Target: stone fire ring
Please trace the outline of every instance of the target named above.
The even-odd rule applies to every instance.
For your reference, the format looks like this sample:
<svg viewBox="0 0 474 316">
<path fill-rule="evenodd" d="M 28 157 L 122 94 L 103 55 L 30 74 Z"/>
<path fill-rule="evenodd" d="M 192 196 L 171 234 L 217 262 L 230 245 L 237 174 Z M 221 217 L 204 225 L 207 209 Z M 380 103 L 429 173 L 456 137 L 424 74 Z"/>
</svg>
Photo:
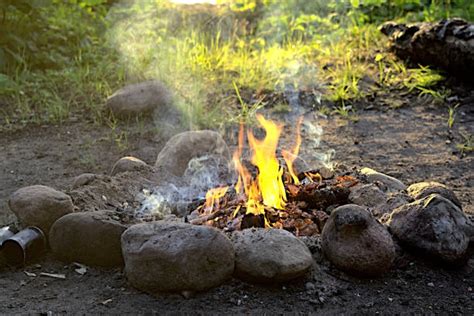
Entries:
<svg viewBox="0 0 474 316">
<path fill-rule="evenodd" d="M 127 229 L 122 236 L 122 251 L 125 263 L 125 273 L 130 284 L 136 288 L 149 293 L 172 292 L 202 291 L 219 285 L 233 276 L 255 283 L 284 282 L 304 275 L 312 267 L 313 260 L 310 252 L 306 245 L 293 235 L 287 231 L 275 229 L 251 229 L 235 232 L 230 239 L 220 230 L 206 226 L 200 226 L 176 222 L 161 221 L 134 225 Z"/>
</svg>

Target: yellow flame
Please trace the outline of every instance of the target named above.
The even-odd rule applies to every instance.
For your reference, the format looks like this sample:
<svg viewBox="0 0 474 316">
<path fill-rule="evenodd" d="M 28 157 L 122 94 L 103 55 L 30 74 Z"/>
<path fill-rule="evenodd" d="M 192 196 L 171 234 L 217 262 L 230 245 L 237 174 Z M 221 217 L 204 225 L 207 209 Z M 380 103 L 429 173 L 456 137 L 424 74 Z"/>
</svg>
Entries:
<svg viewBox="0 0 474 316">
<path fill-rule="evenodd" d="M 283 209 L 286 201 L 286 193 L 282 179 L 283 171 L 279 164 L 276 154 L 278 143 L 282 128 L 274 122 L 270 120 L 266 120 L 262 115 L 257 115 L 257 120 L 265 130 L 266 134 L 263 140 L 257 140 L 249 130 L 248 134 L 249 144 L 253 151 L 253 154 L 251 162 L 257 167 L 259 172 L 257 177 L 258 185 L 264 204 L 277 209 Z"/>
<path fill-rule="evenodd" d="M 235 188 L 237 194 L 245 194 L 246 200 L 246 213 L 256 215 L 265 214 L 265 206 L 277 209 L 284 209 L 287 199 L 283 179 L 283 174 L 284 170 L 280 165 L 276 154 L 279 140 L 282 130 L 282 126 L 270 120 L 265 119 L 261 114 L 256 116 L 259 123 L 265 130 L 265 137 L 262 139 L 257 139 L 251 131 L 247 132 L 248 141 L 252 152 L 251 163 L 258 168 L 258 173 L 255 180 L 250 172 L 241 162 L 245 134 L 244 125 L 240 124 L 238 140 L 238 146 L 233 155 L 233 160 L 234 166 L 238 174 L 238 178 Z M 297 129 L 296 142 L 291 151 L 283 151 L 283 155 L 294 183 L 298 185 L 299 181 L 293 167 L 293 163 L 297 156 L 301 145 L 301 137 L 299 131 L 303 120 L 302 116 L 298 121 L 296 128 Z M 206 195 L 206 200 L 205 209 L 210 212 L 219 206 L 219 200 L 226 194 L 228 187 L 210 189 Z M 240 204 L 233 213 L 235 218 L 240 209 Z M 265 217 L 265 227 L 270 226 Z"/>
<path fill-rule="evenodd" d="M 226 193 L 228 189 L 228 185 L 224 187 L 214 188 L 209 190 L 206 194 L 205 211 L 209 213 L 211 213 L 214 209 L 218 209 L 220 200 Z"/>
<path fill-rule="evenodd" d="M 296 140 L 295 145 L 292 149 L 291 151 L 283 150 L 282 151 L 282 155 L 285 161 L 288 168 L 288 170 L 293 180 L 294 184 L 299 184 L 300 182 L 294 170 L 293 165 L 294 161 L 297 157 L 300 149 L 301 143 L 301 136 L 300 131 L 301 125 L 303 121 L 303 116 L 301 116 L 298 120 L 296 128 Z"/>
</svg>

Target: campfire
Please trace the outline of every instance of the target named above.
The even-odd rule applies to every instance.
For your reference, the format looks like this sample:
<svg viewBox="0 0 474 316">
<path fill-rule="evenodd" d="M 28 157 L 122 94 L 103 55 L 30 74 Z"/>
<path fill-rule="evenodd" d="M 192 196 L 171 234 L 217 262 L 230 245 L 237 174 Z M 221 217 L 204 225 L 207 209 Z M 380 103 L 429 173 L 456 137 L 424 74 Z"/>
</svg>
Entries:
<svg viewBox="0 0 474 316">
<path fill-rule="evenodd" d="M 303 118 L 298 119 L 294 137 L 295 141 L 294 148 L 278 150 L 279 139 L 283 129 L 283 125 L 265 118 L 261 115 L 257 115 L 258 122 L 265 132 L 265 137 L 258 140 L 251 130 L 245 131 L 245 126 L 241 123 L 239 131 L 238 146 L 233 155 L 233 165 L 238 174 L 238 181 L 233 186 L 222 186 L 211 189 L 207 192 L 205 202 L 192 213 L 197 217 L 191 220 L 192 224 L 213 226 L 227 231 L 231 231 L 254 227 L 276 228 L 288 230 L 298 236 L 310 236 L 320 233 L 328 216 L 325 211 L 330 206 L 335 207 L 346 203 L 350 192 L 349 188 L 357 184 L 358 180 L 353 176 L 346 174 L 337 176 L 328 168 L 324 167 L 320 169 L 301 172 L 295 170 L 294 162 L 298 155 L 301 144 L 301 136 L 300 131 Z M 250 165 L 242 159 L 246 135 L 252 155 Z"/>
</svg>

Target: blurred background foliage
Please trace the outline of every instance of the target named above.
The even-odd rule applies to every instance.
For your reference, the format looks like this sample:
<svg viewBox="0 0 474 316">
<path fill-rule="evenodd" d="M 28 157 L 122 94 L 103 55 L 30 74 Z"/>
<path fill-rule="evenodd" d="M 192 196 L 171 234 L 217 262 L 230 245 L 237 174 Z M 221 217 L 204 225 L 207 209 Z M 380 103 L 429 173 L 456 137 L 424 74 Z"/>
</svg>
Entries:
<svg viewBox="0 0 474 316">
<path fill-rule="evenodd" d="M 61 122 L 73 112 L 83 112 L 97 122 L 103 121 L 102 105 L 106 96 L 125 83 L 157 77 L 172 86 L 183 109 L 204 125 L 212 125 L 214 111 L 220 111 L 225 104 L 216 104 L 210 109 L 208 95 L 218 95 L 213 101 L 226 102 L 225 96 L 235 83 L 239 88 L 281 90 L 290 86 L 294 88 L 309 88 L 308 83 L 324 84 L 326 88 L 324 97 L 344 107 L 345 101 L 363 96 L 358 80 L 371 71 L 381 84 L 390 85 L 400 84 L 410 88 L 426 89 L 426 85 L 417 86 L 417 82 L 437 82 L 439 75 L 425 69 L 412 71 L 383 53 L 377 28 L 383 21 L 392 20 L 402 22 L 433 21 L 454 16 L 474 21 L 474 0 L 220 0 L 218 5 L 187 6 L 186 10 L 165 0 L 0 0 L 0 119 L 2 124 L 54 121 Z"/>
</svg>

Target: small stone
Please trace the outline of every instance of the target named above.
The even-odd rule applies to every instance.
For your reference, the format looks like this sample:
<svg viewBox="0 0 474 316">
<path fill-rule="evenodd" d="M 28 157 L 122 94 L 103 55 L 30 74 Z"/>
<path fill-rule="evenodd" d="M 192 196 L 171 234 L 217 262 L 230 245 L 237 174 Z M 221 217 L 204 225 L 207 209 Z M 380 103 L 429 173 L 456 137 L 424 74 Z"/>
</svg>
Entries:
<svg viewBox="0 0 474 316">
<path fill-rule="evenodd" d="M 323 179 L 330 179 L 334 177 L 334 170 L 331 169 L 327 167 L 321 167 L 319 171 L 319 172 Z"/>
<path fill-rule="evenodd" d="M 311 253 L 306 245 L 299 239 L 289 232 L 281 229 L 268 229 L 259 228 L 255 229 L 246 229 L 242 231 L 237 231 L 233 233 L 232 238 L 236 254 L 235 271 L 236 276 L 250 282 L 284 282 L 304 275 L 310 268 L 313 261 Z"/>
<path fill-rule="evenodd" d="M 231 277 L 234 270 L 234 250 L 230 241 L 222 232 L 214 228 L 206 226 L 200 226 L 174 222 L 165 222 L 160 221 L 133 225 L 122 234 L 122 249 L 125 262 L 125 273 L 130 284 L 138 289 L 151 293 L 165 292 L 202 291 L 219 285 Z"/>
<path fill-rule="evenodd" d="M 67 262 L 79 262 L 91 266 L 118 266 L 123 265 L 123 260 L 121 250 L 120 237 L 127 227 L 116 220 L 113 219 L 114 211 L 95 211 L 69 214 L 61 218 L 53 224 L 50 232 L 49 241 L 51 249 L 57 258 Z"/>
<path fill-rule="evenodd" d="M 360 170 L 361 174 L 366 176 L 368 182 L 373 183 L 377 183 L 377 182 L 381 183 L 385 186 L 387 191 L 401 191 L 406 189 L 406 185 L 404 184 L 399 180 L 395 178 L 382 173 L 376 171 L 370 168 L 365 167 Z"/>
<path fill-rule="evenodd" d="M 72 188 L 73 190 L 85 185 L 89 184 L 97 178 L 98 177 L 94 174 L 90 173 L 84 173 L 74 178 L 72 185 Z"/>
<path fill-rule="evenodd" d="M 379 189 L 377 185 L 371 183 L 369 184 L 361 184 L 354 187 L 350 188 L 349 200 L 353 203 L 363 207 L 373 209 L 373 215 L 377 216 L 382 215 L 390 211 L 387 204 L 387 195 Z"/>
<path fill-rule="evenodd" d="M 449 200 L 438 194 L 432 194 L 422 199 L 402 206 L 394 210 L 391 214 L 388 223 L 390 230 L 400 241 L 404 245 L 418 251 L 420 250 L 430 255 L 449 263 L 463 262 L 466 257 L 467 251 L 470 239 L 474 235 L 473 225 L 459 207 L 458 207 Z"/>
<path fill-rule="evenodd" d="M 116 162 L 113 167 L 111 173 L 112 176 L 120 173 L 127 172 L 144 170 L 151 169 L 151 167 L 141 160 L 137 158 L 129 156 L 125 157 L 123 157 Z"/>
<path fill-rule="evenodd" d="M 414 199 L 417 200 L 422 199 L 426 197 L 431 194 L 435 193 L 440 195 L 454 203 L 454 204 L 460 208 L 462 208 L 461 202 L 459 200 L 452 190 L 448 189 L 445 185 L 437 182 L 422 182 L 418 183 L 415 183 L 409 186 L 407 189 L 408 194 Z"/>
<path fill-rule="evenodd" d="M 227 145 L 218 132 L 207 130 L 203 130 L 201 131 L 190 131 L 178 134 L 172 137 L 166 144 L 158 155 L 155 165 L 156 168 L 161 168 L 174 175 L 182 177 L 188 167 L 189 162 L 194 158 L 212 155 L 220 157 L 226 161 L 230 161 L 230 153 Z"/>
<path fill-rule="evenodd" d="M 306 290 L 309 291 L 314 291 L 316 288 L 315 284 L 311 282 L 307 282 L 305 285 Z"/>
<path fill-rule="evenodd" d="M 430 282 L 427 284 L 429 287 L 434 287 L 435 286 L 434 283 Z"/>
<path fill-rule="evenodd" d="M 361 207 L 353 204 L 349 204 L 337 208 L 333 211 L 321 234 L 323 254 L 338 268 L 348 273 L 363 276 L 379 276 L 386 272 L 390 269 L 395 258 L 395 248 L 393 240 L 386 228 L 381 224 L 367 211 Z"/>
<path fill-rule="evenodd" d="M 135 116 L 141 114 L 149 114 L 158 108 L 165 110 L 172 106 L 172 97 L 171 93 L 163 83 L 157 80 L 154 80 L 128 85 L 117 91 L 107 99 L 105 107 L 117 117 L 126 117 Z"/>
<path fill-rule="evenodd" d="M 46 234 L 48 233 L 51 226 L 57 219 L 69 213 L 73 212 L 74 207 L 70 196 L 64 193 L 43 185 L 35 185 L 22 188 L 14 192 L 9 199 L 9 206 L 11 210 L 18 218 L 23 225 L 28 226 L 37 226 Z"/>
</svg>

